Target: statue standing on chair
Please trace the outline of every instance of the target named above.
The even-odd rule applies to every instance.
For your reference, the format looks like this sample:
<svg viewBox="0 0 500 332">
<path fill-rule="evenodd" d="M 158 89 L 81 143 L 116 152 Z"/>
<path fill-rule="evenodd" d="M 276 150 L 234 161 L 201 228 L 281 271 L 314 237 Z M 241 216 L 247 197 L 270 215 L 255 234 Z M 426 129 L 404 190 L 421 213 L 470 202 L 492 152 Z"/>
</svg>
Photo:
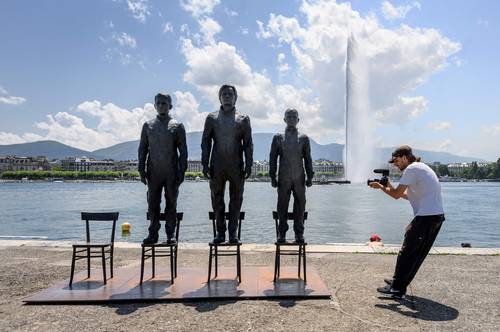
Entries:
<svg viewBox="0 0 500 332">
<path fill-rule="evenodd" d="M 153 244 L 158 242 L 158 232 L 160 228 L 160 209 L 162 192 L 164 190 L 166 223 L 165 227 L 167 238 L 167 243 L 175 243 L 175 235 L 178 189 L 180 185 L 184 180 L 184 174 L 187 168 L 187 156 L 186 133 L 183 125 L 170 117 L 169 112 L 172 108 L 172 101 L 170 95 L 158 93 L 155 97 L 155 108 L 158 114 L 156 118 L 145 123 L 142 128 L 141 137 L 138 152 L 138 168 L 142 182 L 148 186 L 147 197 L 150 218 L 149 235 L 143 240 L 143 244 Z"/>
<path fill-rule="evenodd" d="M 309 139 L 307 135 L 300 133 L 297 129 L 297 125 L 299 121 L 298 111 L 294 109 L 286 109 L 284 119 L 286 126 L 285 132 L 276 134 L 273 138 L 270 154 L 269 171 L 272 186 L 278 190 L 278 197 L 277 210 L 279 218 L 278 235 L 278 243 L 285 243 L 288 226 L 287 218 L 289 202 L 291 193 L 293 193 L 294 201 L 293 211 L 294 213 L 294 225 L 295 239 L 297 243 L 304 243 L 304 216 L 306 201 L 306 186 L 311 187 L 314 174 L 313 169 Z M 279 163 L 278 180 L 276 177 L 278 159 L 279 157 Z"/>
<path fill-rule="evenodd" d="M 253 160 L 253 148 L 250 118 L 246 115 L 237 112 L 235 106 L 237 98 L 237 92 L 235 86 L 223 85 L 219 91 L 220 109 L 209 114 L 206 119 L 201 143 L 203 172 L 204 176 L 210 180 L 212 206 L 216 219 L 216 236 L 213 243 L 221 243 L 225 241 L 226 224 L 224 216 L 225 210 L 224 196 L 226 183 L 229 180 L 229 191 L 230 195 L 228 229 L 230 243 L 238 243 L 237 231 L 238 219 L 243 199 L 244 185 L 245 179 L 251 175 Z"/>
</svg>

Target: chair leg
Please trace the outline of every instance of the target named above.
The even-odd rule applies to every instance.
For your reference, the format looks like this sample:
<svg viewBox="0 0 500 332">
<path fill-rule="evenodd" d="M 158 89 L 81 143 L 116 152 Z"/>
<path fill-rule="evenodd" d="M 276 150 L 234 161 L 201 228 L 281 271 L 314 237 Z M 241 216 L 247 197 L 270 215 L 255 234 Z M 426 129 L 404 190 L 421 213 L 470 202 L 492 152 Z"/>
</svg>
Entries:
<svg viewBox="0 0 500 332">
<path fill-rule="evenodd" d="M 210 283 L 211 276 L 212 260 L 212 246 L 210 246 L 209 253 L 209 261 L 208 272 L 208 276 L 207 283 Z"/>
<path fill-rule="evenodd" d="M 299 280 L 301 276 L 301 265 L 302 251 L 302 247 L 303 246 L 299 245 L 298 263 L 298 276 Z"/>
<path fill-rule="evenodd" d="M 106 270 L 105 256 L 104 247 L 101 248 L 102 260 L 102 264 L 103 274 L 104 284 L 106 284 L 107 283 Z"/>
<path fill-rule="evenodd" d="M 177 278 L 177 257 L 178 249 L 178 245 L 176 245 L 175 248 L 175 255 L 174 266 L 175 278 Z"/>
<path fill-rule="evenodd" d="M 69 286 L 71 287 L 72 285 L 74 274 L 76 254 L 76 248 L 73 247 L 72 260 L 71 269 L 71 273 L 70 277 Z"/>
<path fill-rule="evenodd" d="M 240 249 L 240 245 L 237 245 L 237 274 L 239 283 L 241 283 L 241 258 Z"/>
<path fill-rule="evenodd" d="M 140 284 L 144 283 L 143 282 L 144 271 L 145 257 L 145 249 L 143 245 L 142 247 L 141 263 L 141 267 Z"/>
<path fill-rule="evenodd" d="M 153 246 L 151 250 L 152 258 L 152 278 L 155 278 L 155 247 Z"/>
<path fill-rule="evenodd" d="M 303 262 L 304 278 L 304 283 L 308 282 L 307 281 L 306 266 L 306 249 L 304 245 L 303 248 Z"/>
<path fill-rule="evenodd" d="M 170 246 L 170 264 L 171 280 L 171 284 L 175 283 L 174 282 L 174 251 L 172 246 Z"/>
<path fill-rule="evenodd" d="M 110 275 L 112 279 L 113 277 L 113 256 L 114 250 L 113 245 L 110 249 Z"/>
<path fill-rule="evenodd" d="M 216 245 L 214 249 L 215 251 L 215 277 L 219 276 L 218 275 L 218 248 Z"/>
<path fill-rule="evenodd" d="M 278 279 L 280 277 L 281 259 L 281 249 L 279 245 L 278 248 L 278 255 L 277 268 L 278 266 L 277 271 L 277 275 Z"/>
<path fill-rule="evenodd" d="M 91 269 L 90 265 L 91 263 L 90 254 L 91 256 L 90 252 L 90 248 L 88 248 L 87 251 L 87 278 L 90 278 Z"/>
<path fill-rule="evenodd" d="M 274 273 L 274 277 L 273 282 L 276 282 L 277 270 L 278 264 L 277 266 L 278 258 L 278 250 L 279 246 L 277 245 L 276 244 L 275 252 L 275 256 Z"/>
</svg>

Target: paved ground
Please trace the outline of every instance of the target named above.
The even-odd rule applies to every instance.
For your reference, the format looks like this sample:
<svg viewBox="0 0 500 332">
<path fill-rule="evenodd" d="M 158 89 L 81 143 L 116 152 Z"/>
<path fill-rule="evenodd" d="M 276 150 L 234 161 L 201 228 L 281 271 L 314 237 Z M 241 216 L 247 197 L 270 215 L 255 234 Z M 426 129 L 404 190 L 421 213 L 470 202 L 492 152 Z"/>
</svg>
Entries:
<svg viewBox="0 0 500 332">
<path fill-rule="evenodd" d="M 21 304 L 23 298 L 69 276 L 70 248 L 0 246 L 0 331 L 22 330 L 63 331 L 93 330 L 97 331 L 174 330 L 184 331 L 213 330 L 240 331 L 244 330 L 311 331 L 338 330 L 344 331 L 363 330 L 393 330 L 416 331 L 425 330 L 472 331 L 498 331 L 500 327 L 500 256 L 433 255 L 428 257 L 410 289 L 416 300 L 415 305 L 380 298 L 374 288 L 382 285 L 382 278 L 391 276 L 396 256 L 387 254 L 321 253 L 308 254 L 308 265 L 314 265 L 332 294 L 332 300 L 282 301 L 239 301 L 193 302 L 158 304 L 144 303 L 121 305 L 60 305 L 30 306 Z M 184 249 L 180 251 L 179 266 L 207 266 L 207 250 Z M 243 264 L 272 265 L 274 255 L 270 252 L 251 250 L 243 253 Z M 137 249 L 122 248 L 116 252 L 117 266 L 138 266 L 140 253 Z M 224 265 L 232 265 L 230 259 L 223 261 Z M 79 270 L 85 268 L 80 261 Z"/>
</svg>

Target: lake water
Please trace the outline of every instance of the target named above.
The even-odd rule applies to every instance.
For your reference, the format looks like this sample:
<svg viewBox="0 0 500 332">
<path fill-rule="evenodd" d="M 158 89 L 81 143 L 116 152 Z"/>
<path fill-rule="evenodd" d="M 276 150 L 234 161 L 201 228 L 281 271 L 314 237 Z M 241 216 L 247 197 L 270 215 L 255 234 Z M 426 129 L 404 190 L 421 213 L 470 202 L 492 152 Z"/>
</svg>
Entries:
<svg viewBox="0 0 500 332">
<path fill-rule="evenodd" d="M 80 220 L 80 211 L 120 211 L 118 226 L 126 220 L 133 225 L 130 236 L 123 237 L 117 226 L 116 241 L 141 242 L 147 233 L 146 210 L 146 187 L 140 182 L 111 182 L 107 183 L 0 183 L 0 238 L 21 237 L 42 237 L 52 240 L 81 240 L 84 236 L 84 222 Z M 365 243 L 373 232 L 379 234 L 385 243 L 401 244 L 405 225 L 413 218 L 410 203 L 402 199 L 395 200 L 380 192 L 361 185 L 316 185 L 307 189 L 309 219 L 306 223 L 305 238 L 310 243 L 322 244 L 331 243 Z M 442 183 L 446 220 L 435 244 L 441 246 L 459 246 L 463 242 L 469 242 L 475 247 L 500 247 L 500 183 Z M 246 183 L 244 201 L 242 210 L 246 211 L 246 219 L 243 224 L 242 237 L 243 242 L 272 243 L 275 239 L 275 228 L 271 213 L 276 207 L 277 192 L 267 183 Z M 185 214 L 180 230 L 180 242 L 208 242 L 212 237 L 212 230 L 207 213 L 211 208 L 208 182 L 186 182 L 181 186 L 177 209 Z M 92 233 L 97 240 L 108 239 L 109 232 L 103 223 L 96 223 Z M 293 228 L 289 227 L 288 237 L 293 237 Z M 166 238 L 162 227 L 160 240 Z"/>
</svg>

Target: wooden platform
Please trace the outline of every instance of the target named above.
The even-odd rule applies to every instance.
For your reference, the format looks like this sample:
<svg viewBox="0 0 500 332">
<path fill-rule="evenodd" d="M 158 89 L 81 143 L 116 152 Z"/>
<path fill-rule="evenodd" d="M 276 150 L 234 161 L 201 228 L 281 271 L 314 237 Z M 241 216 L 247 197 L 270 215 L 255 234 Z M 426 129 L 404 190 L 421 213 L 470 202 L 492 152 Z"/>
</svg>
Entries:
<svg viewBox="0 0 500 332">
<path fill-rule="evenodd" d="M 170 282 L 170 277 L 168 269 L 158 268 L 154 279 L 150 279 L 150 270 L 146 268 L 145 278 L 143 284 L 139 285 L 140 273 L 140 268 L 119 268 L 114 271 L 114 279 L 108 279 L 106 286 L 102 280 L 102 272 L 99 268 L 92 271 L 90 280 L 86 278 L 86 271 L 76 274 L 72 288 L 68 286 L 69 279 L 57 283 L 51 287 L 27 297 L 23 301 L 28 304 L 83 304 L 119 302 L 165 301 L 251 299 L 283 299 L 330 298 L 330 293 L 313 267 L 308 269 L 307 284 L 297 277 L 297 267 L 281 267 L 281 279 L 273 284 L 273 267 L 263 266 L 243 266 L 242 271 L 242 283 L 238 284 L 236 278 L 235 268 L 220 268 L 218 277 L 207 284 L 207 269 L 192 267 L 178 269 L 178 276 L 172 286 Z"/>
</svg>

